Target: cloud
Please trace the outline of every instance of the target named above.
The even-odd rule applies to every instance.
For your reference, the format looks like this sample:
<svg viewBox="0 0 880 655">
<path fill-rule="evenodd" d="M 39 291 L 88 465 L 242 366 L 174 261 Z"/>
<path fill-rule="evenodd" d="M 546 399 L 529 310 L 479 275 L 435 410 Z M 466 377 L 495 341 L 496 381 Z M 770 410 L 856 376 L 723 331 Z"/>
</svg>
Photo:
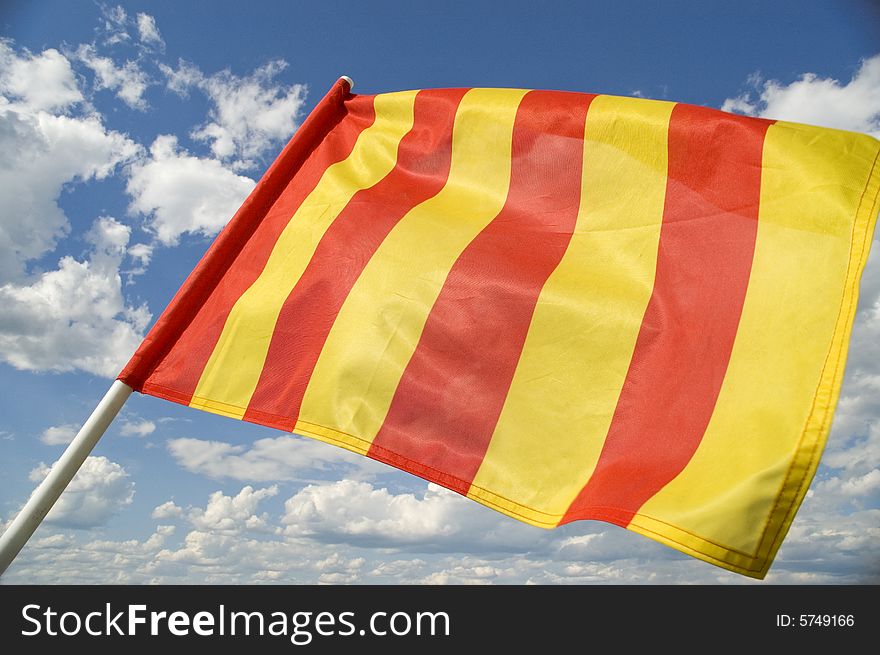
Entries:
<svg viewBox="0 0 880 655">
<path fill-rule="evenodd" d="M 146 267 L 151 260 L 154 248 L 152 245 L 144 243 L 137 243 L 129 247 L 127 253 L 130 257 L 138 262 L 141 266 Z"/>
<path fill-rule="evenodd" d="M 131 229 L 108 216 L 95 221 L 89 236 L 92 247 L 89 257 L 83 262 L 66 255 L 59 261 L 57 269 L 43 273 L 33 282 L 19 285 L 10 283 L 0 286 L 0 303 L 5 308 L 0 317 L 0 359 L 21 370 L 42 371 L 65 371 L 80 370 L 107 377 L 115 376 L 140 342 L 151 316 L 145 305 L 134 307 L 126 303 L 122 293 L 119 270 Z"/>
<path fill-rule="evenodd" d="M 154 17 L 145 13 L 137 13 L 137 26 L 140 41 L 149 46 L 154 46 L 164 50 L 165 44 L 160 34 Z"/>
<path fill-rule="evenodd" d="M 133 436 L 142 438 L 148 436 L 154 432 L 156 428 L 156 424 L 152 421 L 144 419 L 128 420 L 122 422 L 119 432 L 122 437 L 129 437 Z"/>
<path fill-rule="evenodd" d="M 102 456 L 96 457 L 90 456 L 85 461 L 72 481 L 46 517 L 45 522 L 59 526 L 75 528 L 90 528 L 103 524 L 114 514 L 131 503 L 135 493 L 134 484 L 122 466 Z M 50 467 L 44 463 L 40 464 L 28 474 L 31 482 L 40 483 L 50 471 Z"/>
<path fill-rule="evenodd" d="M 386 488 L 377 488 L 366 482 L 342 480 L 331 484 L 309 485 L 286 501 L 282 521 L 289 536 L 306 536 L 323 541 L 373 547 L 419 547 L 428 551 L 486 551 L 507 552 L 520 549 L 543 549 L 549 537 L 548 532 L 515 521 L 432 483 L 420 493 L 393 493 Z"/>
<path fill-rule="evenodd" d="M 189 438 L 172 439 L 167 442 L 167 447 L 173 458 L 188 471 L 216 479 L 231 479 L 254 482 L 293 480 L 304 472 L 312 473 L 328 469 L 331 465 L 346 464 L 349 469 L 360 466 L 362 470 L 385 471 L 386 467 L 343 449 L 314 440 L 292 435 L 257 439 L 249 448 L 224 442 Z"/>
<path fill-rule="evenodd" d="M 235 169 L 251 167 L 272 149 L 291 136 L 295 129 L 304 104 L 306 87 L 300 84 L 286 85 L 278 83 L 275 78 L 288 66 L 284 60 L 273 60 L 256 69 L 249 76 L 239 77 L 227 70 L 208 76 L 204 74 L 194 65 L 184 61 L 180 61 L 176 70 L 164 65 L 160 66 L 167 79 L 167 88 L 182 95 L 194 88 L 203 92 L 212 104 L 208 121 L 191 134 L 194 139 L 208 143 L 214 156 L 222 161 L 230 161 Z"/>
<path fill-rule="evenodd" d="M 4 583 L 16 581 L 21 584 L 70 584 L 77 582 L 84 584 L 114 584 L 155 583 L 159 581 L 141 571 L 144 564 L 151 561 L 162 548 L 166 541 L 174 532 L 174 526 L 159 525 L 151 535 L 143 541 L 134 540 L 114 541 L 98 539 L 84 542 L 69 532 L 51 534 L 45 537 L 33 538 L 4 575 Z M 41 527 L 40 533 L 44 534 L 53 530 L 52 526 Z"/>
<path fill-rule="evenodd" d="M 200 530 L 208 530 L 228 532 L 237 532 L 243 530 L 251 530 L 264 531 L 268 529 L 269 519 L 267 514 L 256 514 L 257 507 L 262 500 L 277 495 L 278 487 L 274 485 L 270 487 L 256 490 L 250 486 L 244 486 L 236 496 L 228 496 L 219 491 L 212 493 L 205 509 L 197 508 L 190 510 L 187 517 L 194 527 Z"/>
<path fill-rule="evenodd" d="M 419 558 L 413 559 L 399 559 L 381 562 L 367 574 L 370 576 L 380 578 L 416 579 L 418 572 L 426 567 L 426 561 Z"/>
<path fill-rule="evenodd" d="M 66 424 L 58 426 L 52 426 L 44 430 L 39 439 L 46 445 L 65 445 L 70 443 L 74 438 L 79 430 L 79 426 L 72 424 Z"/>
<path fill-rule="evenodd" d="M 131 40 L 131 36 L 128 32 L 128 28 L 131 22 L 124 8 L 118 5 L 112 6 L 99 4 L 103 20 L 103 24 L 99 28 L 99 32 L 104 35 L 104 45 L 114 45 L 127 42 Z"/>
<path fill-rule="evenodd" d="M 832 78 L 824 78 L 812 73 L 806 73 L 788 85 L 775 80 L 763 80 L 757 75 L 752 78 L 754 89 L 734 98 L 728 98 L 722 105 L 723 110 L 781 120 L 785 120 L 869 133 L 880 138 L 880 53 L 862 61 L 854 76 L 846 84 Z"/>
<path fill-rule="evenodd" d="M 10 583 L 64 582 L 201 583 L 384 583 L 483 584 L 690 583 L 756 584 L 756 582 L 699 562 L 627 531 L 599 523 L 580 522 L 552 531 L 530 530 L 541 538 L 529 545 L 521 541 L 508 550 L 487 544 L 483 532 L 496 532 L 499 524 L 519 525 L 468 500 L 432 487 L 415 494 L 373 493 L 376 489 L 354 482 L 353 491 L 338 495 L 337 501 L 319 511 L 340 515 L 329 521 L 350 531 L 360 508 L 347 509 L 352 501 L 374 506 L 365 521 L 379 517 L 389 534 L 378 541 L 359 542 L 348 537 L 328 541 L 327 535 L 292 529 L 287 510 L 280 520 L 260 507 L 279 492 L 276 486 L 258 489 L 246 485 L 237 494 L 211 493 L 205 506 L 183 508 L 170 500 L 153 509 L 152 518 L 189 526 L 181 539 L 172 541 L 174 527 L 162 524 L 144 541 L 83 540 L 83 534 L 53 533 L 51 524 L 22 554 L 3 580 Z M 880 581 L 880 541 L 878 531 L 878 509 L 816 518 L 813 511 L 800 514 L 765 583 L 863 583 Z M 442 494 L 458 500 L 461 505 L 449 504 L 448 521 L 436 519 L 440 513 L 432 506 Z M 457 527 L 443 528 L 445 522 L 464 522 L 466 533 L 453 538 Z M 469 508 L 483 511 L 477 521 Z M 301 491 L 287 502 L 305 499 Z M 416 517 L 420 509 L 430 515 L 423 519 Z"/>
<path fill-rule="evenodd" d="M 133 276 L 145 274 L 152 258 L 155 247 L 151 244 L 143 243 L 137 243 L 128 247 L 127 254 L 131 262 L 131 266 L 123 271 L 126 275 L 128 282 L 131 283 Z"/>
<path fill-rule="evenodd" d="M 205 75 L 196 65 L 184 60 L 180 60 L 176 69 L 162 63 L 158 65 L 166 80 L 166 85 L 168 89 L 182 97 L 188 97 L 190 90 L 194 88 L 198 89 L 205 79 Z"/>
<path fill-rule="evenodd" d="M 317 582 L 320 584 L 352 584 L 360 579 L 361 571 L 366 561 L 364 557 L 350 558 L 346 558 L 338 553 L 334 553 L 329 556 L 315 563 L 314 568 L 319 571 Z"/>
<path fill-rule="evenodd" d="M 63 114 L 82 98 L 67 59 L 55 50 L 48 50 L 37 56 L 24 51 L 17 55 L 7 42 L 0 41 L 0 180 L 0 264 L 0 283 L 24 278 L 28 262 L 39 258 L 54 248 L 58 240 L 69 232 L 69 222 L 57 202 L 62 190 L 70 185 L 108 177 L 122 164 L 131 161 L 140 153 L 140 147 L 125 135 L 105 128 L 98 115 L 73 116 Z"/>
<path fill-rule="evenodd" d="M 172 501 L 170 500 L 156 507 L 151 514 L 151 518 L 160 520 L 177 519 L 183 518 L 184 514 L 183 509 L 178 506 Z"/>
<path fill-rule="evenodd" d="M 462 584 L 477 585 L 487 585 L 495 583 L 503 574 L 505 570 L 491 565 L 482 563 L 474 565 L 456 565 L 450 568 L 431 573 L 421 580 L 421 584 L 438 585 Z"/>
<path fill-rule="evenodd" d="M 118 98 L 131 108 L 143 111 L 147 108 L 147 103 L 143 96 L 149 85 L 149 79 L 137 62 L 129 60 L 120 66 L 116 65 L 113 60 L 108 57 L 98 55 L 94 45 L 82 44 L 77 49 L 75 55 L 78 60 L 94 72 L 94 84 L 96 89 L 115 91 Z"/>
<path fill-rule="evenodd" d="M 810 582 L 811 576 L 829 581 L 834 578 L 876 583 L 880 581 L 880 509 L 869 509 L 850 513 L 839 511 L 809 511 L 812 501 L 821 499 L 818 491 L 814 497 L 806 499 L 804 507 L 793 524 L 791 530 L 767 579 L 772 582 Z"/>
<path fill-rule="evenodd" d="M 216 159 L 195 157 L 179 149 L 176 137 L 163 135 L 155 140 L 150 149 L 150 158 L 133 165 L 126 192 L 132 197 L 129 210 L 145 217 L 147 226 L 164 246 L 177 245 L 181 234 L 190 233 L 215 236 L 237 210 L 256 183 L 249 178 L 235 174 Z"/>
<path fill-rule="evenodd" d="M 32 111 L 64 111 L 72 105 L 82 101 L 83 97 L 78 87 L 74 73 L 68 59 L 54 48 L 47 49 L 41 53 L 35 55 L 24 49 L 19 55 L 14 52 L 11 41 L 0 39 L 0 92 L 5 96 L 19 100 Z"/>
</svg>

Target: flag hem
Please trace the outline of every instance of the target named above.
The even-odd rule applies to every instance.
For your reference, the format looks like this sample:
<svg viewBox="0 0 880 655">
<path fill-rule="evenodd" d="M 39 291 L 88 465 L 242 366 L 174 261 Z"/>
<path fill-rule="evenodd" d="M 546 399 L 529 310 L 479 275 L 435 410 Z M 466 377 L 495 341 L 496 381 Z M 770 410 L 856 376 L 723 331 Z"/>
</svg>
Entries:
<svg viewBox="0 0 880 655">
<path fill-rule="evenodd" d="M 870 244 L 875 227 L 880 201 L 880 150 L 878 148 L 856 210 L 850 242 L 850 254 L 838 316 L 811 410 L 792 462 L 769 515 L 756 552 L 756 559 L 762 564 L 760 574 L 754 577 L 764 578 L 791 525 L 815 474 L 829 434 L 842 383 L 859 293 L 859 283 L 870 252 Z"/>
</svg>

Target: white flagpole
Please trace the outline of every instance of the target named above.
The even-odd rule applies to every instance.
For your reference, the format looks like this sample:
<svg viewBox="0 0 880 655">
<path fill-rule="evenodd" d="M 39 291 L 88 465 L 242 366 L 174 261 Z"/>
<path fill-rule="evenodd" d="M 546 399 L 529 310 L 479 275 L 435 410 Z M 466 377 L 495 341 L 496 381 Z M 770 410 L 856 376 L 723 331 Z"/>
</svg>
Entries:
<svg viewBox="0 0 880 655">
<path fill-rule="evenodd" d="M 45 478 L 33 493 L 25 505 L 0 538 L 0 576 L 4 572 L 31 536 L 72 479 L 107 428 L 116 416 L 132 392 L 132 388 L 120 381 L 116 380 Z"/>
</svg>

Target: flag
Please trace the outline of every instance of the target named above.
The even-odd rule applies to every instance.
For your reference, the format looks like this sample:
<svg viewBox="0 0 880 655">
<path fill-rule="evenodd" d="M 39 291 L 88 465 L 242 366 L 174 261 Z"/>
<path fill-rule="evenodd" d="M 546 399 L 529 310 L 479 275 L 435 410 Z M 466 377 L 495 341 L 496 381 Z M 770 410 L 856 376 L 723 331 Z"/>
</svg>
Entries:
<svg viewBox="0 0 880 655">
<path fill-rule="evenodd" d="M 735 115 L 695 105 L 580 93 L 473 88 L 354 95 L 343 78 L 323 98 L 198 264 L 118 378 L 138 391 L 208 411 L 327 441 L 430 480 L 528 524 L 550 528 L 582 518 L 620 525 L 708 562 L 756 578 L 765 576 L 816 471 L 838 397 L 859 288 L 878 209 L 878 141 L 866 135 Z"/>
</svg>

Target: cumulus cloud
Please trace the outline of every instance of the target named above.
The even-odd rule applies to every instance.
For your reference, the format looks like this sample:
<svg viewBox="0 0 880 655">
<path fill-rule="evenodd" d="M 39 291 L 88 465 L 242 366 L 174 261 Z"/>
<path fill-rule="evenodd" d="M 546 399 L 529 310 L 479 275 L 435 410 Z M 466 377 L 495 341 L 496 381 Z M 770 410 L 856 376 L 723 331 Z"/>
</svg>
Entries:
<svg viewBox="0 0 880 655">
<path fill-rule="evenodd" d="M 857 71 L 848 82 L 822 77 L 813 73 L 805 73 L 795 81 L 787 84 L 774 80 L 764 80 L 758 75 L 752 77 L 753 89 L 739 96 L 725 100 L 722 107 L 726 111 L 731 111 L 781 120 L 785 120 L 869 133 L 880 138 L 880 53 L 862 61 Z"/>
<path fill-rule="evenodd" d="M 235 174 L 216 159 L 196 157 L 180 149 L 175 136 L 163 135 L 155 140 L 150 149 L 150 158 L 133 165 L 126 192 L 131 196 L 130 211 L 145 216 L 147 226 L 163 245 L 169 246 L 177 244 L 182 233 L 193 233 L 214 237 L 234 214 L 255 185 L 252 179 Z"/>
<path fill-rule="evenodd" d="M 366 561 L 364 557 L 348 558 L 343 556 L 338 553 L 333 553 L 327 557 L 316 562 L 314 567 L 319 573 L 317 580 L 318 584 L 350 584 L 359 581 L 363 567 Z"/>
<path fill-rule="evenodd" d="M 181 519 L 184 515 L 183 509 L 178 506 L 175 502 L 170 500 L 154 508 L 150 518 L 162 520 L 173 519 Z"/>
<path fill-rule="evenodd" d="M 47 445 L 65 445 L 70 443 L 74 439 L 80 427 L 75 424 L 65 424 L 58 426 L 52 426 L 45 429 L 40 436 L 40 440 Z"/>
<path fill-rule="evenodd" d="M 189 438 L 172 439 L 167 442 L 168 450 L 177 462 L 189 471 L 217 479 L 231 479 L 254 482 L 293 480 L 303 473 L 329 469 L 332 465 L 347 464 L 349 469 L 358 466 L 361 470 L 374 471 L 386 470 L 383 465 L 350 452 L 315 440 L 292 435 L 258 439 L 249 447 L 224 442 Z"/>
<path fill-rule="evenodd" d="M 131 229 L 108 216 L 95 221 L 89 236 L 92 246 L 90 256 L 83 262 L 67 255 L 60 260 L 57 269 L 43 273 L 34 282 L 22 284 L 8 283 L 0 287 L 0 303 L 5 308 L 0 317 L 0 359 L 19 369 L 63 371 L 80 370 L 108 377 L 115 376 L 140 342 L 151 316 L 145 305 L 134 307 L 126 303 L 122 293 L 119 270 Z"/>
<path fill-rule="evenodd" d="M 4 582 L 24 584 L 117 584 L 156 583 L 160 580 L 145 574 L 142 567 L 152 560 L 174 532 L 174 526 L 159 525 L 149 537 L 142 541 L 137 540 L 115 541 L 98 539 L 84 542 L 71 533 L 57 533 L 44 537 L 33 538 L 4 575 Z M 41 527 L 42 535 L 52 530 L 52 526 Z"/>
<path fill-rule="evenodd" d="M 228 496 L 219 491 L 212 493 L 205 508 L 194 508 L 188 513 L 188 517 L 193 526 L 201 530 L 208 530 L 228 532 L 235 532 L 243 530 L 252 530 L 263 531 L 268 529 L 269 521 L 268 513 L 256 514 L 257 507 L 262 500 L 277 495 L 278 487 L 274 485 L 266 488 L 256 489 L 250 486 L 244 486 L 236 496 Z"/>
<path fill-rule="evenodd" d="M 0 179 L 0 201 L 5 209 L 0 215 L 0 283 L 20 279 L 25 275 L 26 264 L 52 250 L 58 239 L 69 232 L 69 222 L 57 202 L 62 189 L 71 184 L 106 178 L 122 164 L 135 158 L 140 153 L 140 147 L 122 133 L 106 129 L 97 115 L 71 116 L 62 113 L 82 98 L 67 59 L 56 51 L 47 49 L 40 55 L 32 55 L 26 51 L 16 54 L 7 42 L 0 42 Z"/>
<path fill-rule="evenodd" d="M 122 437 L 138 437 L 142 438 L 148 436 L 154 432 L 156 428 L 156 424 L 152 421 L 144 419 L 138 419 L 134 420 L 126 420 L 121 423 L 119 432 Z"/>
<path fill-rule="evenodd" d="M 94 83 L 96 89 L 115 91 L 117 97 L 130 107 L 134 109 L 143 110 L 147 109 L 147 103 L 143 96 L 149 85 L 149 78 L 136 61 L 129 60 L 119 66 L 109 57 L 98 55 L 95 46 L 90 44 L 81 44 L 75 52 L 75 57 L 95 74 Z"/>
<path fill-rule="evenodd" d="M 90 528 L 103 524 L 114 514 L 132 502 L 135 491 L 134 484 L 123 467 L 103 456 L 96 457 L 90 456 L 85 461 L 72 481 L 46 517 L 45 522 L 59 526 L 75 528 Z M 42 482 L 51 469 L 46 463 L 41 463 L 28 474 L 31 481 L 37 483 Z"/>
<path fill-rule="evenodd" d="M 246 168 L 252 166 L 270 150 L 291 136 L 297 125 L 306 94 L 306 87 L 298 84 L 286 85 L 277 82 L 276 77 L 288 66 L 284 60 L 273 60 L 256 69 L 248 76 L 240 77 L 227 70 L 211 75 L 205 75 L 193 64 L 181 60 L 177 69 L 160 66 L 167 79 L 167 88 L 183 95 L 195 88 L 204 93 L 212 104 L 208 121 L 192 133 L 194 139 L 208 143 L 214 156 L 224 161 L 230 161 L 235 168 Z"/>
<path fill-rule="evenodd" d="M 0 92 L 9 99 L 17 99 L 33 112 L 46 111 L 64 111 L 74 104 L 82 101 L 83 97 L 78 87 L 73 70 L 68 59 L 54 48 L 47 49 L 37 55 L 25 50 L 20 53 L 15 52 L 9 40 L 0 39 Z"/>
<path fill-rule="evenodd" d="M 4 579 L 9 582 L 260 583 L 369 583 L 497 584 L 672 583 L 679 582 L 752 584 L 756 582 L 707 565 L 632 533 L 599 523 L 579 522 L 553 531 L 531 530 L 542 538 L 529 544 L 521 540 L 508 550 L 487 543 L 482 533 L 497 531 L 499 524 L 520 525 L 487 509 L 477 522 L 467 508 L 481 509 L 474 503 L 458 497 L 464 517 L 449 515 L 449 522 L 465 522 L 467 534 L 455 535 L 457 527 L 443 528 L 431 494 L 447 494 L 434 487 L 415 494 L 379 493 L 365 485 L 339 497 L 339 501 L 373 503 L 373 514 L 391 534 L 379 540 L 352 539 L 350 533 L 371 533 L 356 525 L 356 508 L 348 513 L 346 503 L 327 505 L 320 514 L 338 513 L 340 518 L 320 519 L 336 526 L 333 536 L 291 528 L 303 521 L 288 522 L 288 507 L 281 519 L 261 510 L 261 504 L 279 493 L 276 486 L 259 489 L 247 486 L 236 494 L 212 493 L 204 507 L 181 507 L 170 500 L 153 509 L 152 518 L 188 526 L 181 540 L 171 541 L 175 528 L 162 524 L 145 540 L 111 541 L 101 540 L 83 541 L 80 535 L 50 534 L 30 544 Z M 860 583 L 880 581 L 880 570 L 870 562 L 880 562 L 877 510 L 865 510 L 845 516 L 818 517 L 811 510 L 799 516 L 766 583 Z M 305 496 L 298 493 L 287 502 L 299 507 Z M 420 509 L 432 515 L 423 521 L 415 516 Z"/>
<path fill-rule="evenodd" d="M 323 541 L 374 547 L 419 547 L 430 551 L 449 550 L 476 551 L 494 550 L 500 552 L 521 549 L 543 548 L 548 538 L 548 532 L 515 521 L 431 483 L 420 493 L 393 493 L 386 488 L 378 488 L 366 482 L 342 480 L 331 484 L 309 485 L 286 501 L 282 523 L 286 525 L 286 534 L 293 536 L 305 535 Z"/>
<path fill-rule="evenodd" d="M 498 582 L 500 577 L 506 573 L 505 569 L 485 563 L 466 565 L 459 564 L 446 569 L 430 573 L 421 580 L 422 584 L 439 585 L 461 584 L 478 585 L 488 585 Z"/>
</svg>

